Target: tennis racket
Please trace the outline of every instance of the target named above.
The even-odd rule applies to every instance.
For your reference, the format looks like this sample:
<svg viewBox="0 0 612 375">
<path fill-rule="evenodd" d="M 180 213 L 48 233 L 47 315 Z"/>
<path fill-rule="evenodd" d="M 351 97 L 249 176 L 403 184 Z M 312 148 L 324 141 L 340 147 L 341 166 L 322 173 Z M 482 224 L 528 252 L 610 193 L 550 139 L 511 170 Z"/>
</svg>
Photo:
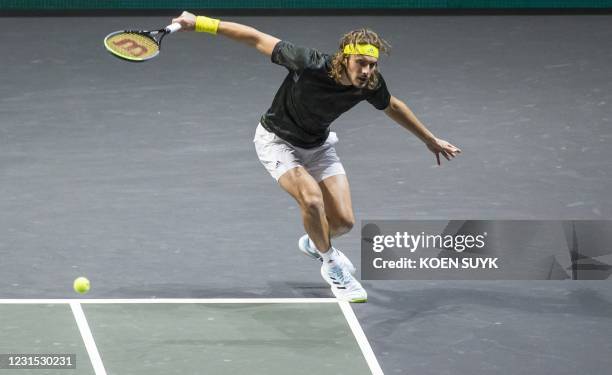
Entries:
<svg viewBox="0 0 612 375">
<path fill-rule="evenodd" d="M 128 61 L 135 62 L 143 62 L 152 59 L 158 55 L 161 47 L 161 42 L 166 35 L 171 34 L 181 29 L 180 23 L 174 23 L 162 29 L 153 31 L 133 30 L 122 30 L 111 33 L 105 37 L 104 44 L 107 50 L 115 56 Z"/>
</svg>

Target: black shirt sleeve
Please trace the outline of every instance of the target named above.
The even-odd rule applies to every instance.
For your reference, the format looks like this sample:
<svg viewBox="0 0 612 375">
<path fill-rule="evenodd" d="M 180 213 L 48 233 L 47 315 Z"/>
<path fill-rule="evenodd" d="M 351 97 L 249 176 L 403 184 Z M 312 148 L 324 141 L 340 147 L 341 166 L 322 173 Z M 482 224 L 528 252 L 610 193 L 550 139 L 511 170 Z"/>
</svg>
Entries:
<svg viewBox="0 0 612 375">
<path fill-rule="evenodd" d="M 391 96 L 387 88 L 386 83 L 381 74 L 379 72 L 379 83 L 377 88 L 373 90 L 371 94 L 367 99 L 368 102 L 374 106 L 377 110 L 383 110 L 387 108 L 390 102 L 390 98 Z"/>
<path fill-rule="evenodd" d="M 325 65 L 325 55 L 314 49 L 296 46 L 290 42 L 284 41 L 279 41 L 274 48 L 271 57 L 273 63 L 284 66 L 290 70 L 319 69 Z"/>
</svg>

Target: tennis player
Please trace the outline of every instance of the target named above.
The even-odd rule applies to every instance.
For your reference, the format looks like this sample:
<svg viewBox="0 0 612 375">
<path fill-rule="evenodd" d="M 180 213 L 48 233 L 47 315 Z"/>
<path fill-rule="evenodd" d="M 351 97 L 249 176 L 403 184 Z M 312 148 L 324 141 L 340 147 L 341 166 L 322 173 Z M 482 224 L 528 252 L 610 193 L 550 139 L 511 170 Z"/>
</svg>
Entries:
<svg viewBox="0 0 612 375">
<path fill-rule="evenodd" d="M 429 150 L 434 153 L 440 166 L 440 155 L 449 160 L 462 151 L 458 148 L 434 136 L 402 101 L 390 95 L 384 79 L 378 70 L 379 55 L 388 51 L 390 45 L 369 29 L 353 30 L 342 37 L 338 51 L 332 55 L 324 54 L 314 49 L 297 46 L 247 26 L 183 12 L 179 17 L 171 21 L 182 24 L 182 30 L 192 30 L 222 35 L 253 47 L 270 58 L 272 62 L 287 68 L 288 73 L 277 92 L 271 106 L 261 118 L 254 136 L 255 149 L 262 164 L 283 189 L 296 200 L 300 208 L 306 234 L 299 239 L 298 248 L 307 255 L 322 262 L 321 275 L 330 285 L 333 293 L 339 299 L 352 302 L 367 302 L 367 292 L 353 276 L 355 268 L 349 259 L 340 251 L 332 246 L 332 238 L 345 234 L 351 230 L 355 222 L 347 176 L 333 146 L 339 141 L 337 135 L 329 129 L 334 120 L 360 102 L 365 100 L 423 141 Z"/>
</svg>

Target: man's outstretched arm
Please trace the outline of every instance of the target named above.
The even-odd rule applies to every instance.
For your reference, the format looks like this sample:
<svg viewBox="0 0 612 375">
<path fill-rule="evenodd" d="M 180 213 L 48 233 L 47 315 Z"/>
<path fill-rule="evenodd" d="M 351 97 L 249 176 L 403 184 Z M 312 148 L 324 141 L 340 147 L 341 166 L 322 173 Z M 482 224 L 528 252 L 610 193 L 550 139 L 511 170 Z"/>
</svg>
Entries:
<svg viewBox="0 0 612 375">
<path fill-rule="evenodd" d="M 440 165 L 440 159 L 439 155 L 441 154 L 448 160 L 454 157 L 461 152 L 461 150 L 444 140 L 436 138 L 418 119 L 406 104 L 393 96 L 391 96 L 390 103 L 384 111 L 387 116 L 388 116 L 400 125 L 414 134 L 425 143 L 429 150 L 433 152 L 436 156 L 438 165 Z"/>
<path fill-rule="evenodd" d="M 249 26 L 231 22 L 222 21 L 218 23 L 217 33 L 225 36 L 229 38 L 249 45 L 255 48 L 260 52 L 268 56 L 271 56 L 274 46 L 281 40 L 273 36 L 269 35 Z M 194 30 L 196 23 L 196 16 L 188 12 L 183 12 L 179 17 L 172 20 L 173 24 L 176 22 L 182 24 L 182 30 Z"/>
</svg>

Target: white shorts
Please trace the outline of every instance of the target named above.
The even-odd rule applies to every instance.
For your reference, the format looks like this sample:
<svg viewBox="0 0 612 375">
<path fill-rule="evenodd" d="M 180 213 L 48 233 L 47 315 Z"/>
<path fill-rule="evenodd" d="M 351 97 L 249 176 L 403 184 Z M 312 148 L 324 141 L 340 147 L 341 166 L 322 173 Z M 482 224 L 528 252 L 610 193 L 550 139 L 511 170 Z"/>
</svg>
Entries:
<svg viewBox="0 0 612 375">
<path fill-rule="evenodd" d="M 335 132 L 331 132 L 324 144 L 318 147 L 310 149 L 306 149 L 294 146 L 279 137 L 273 133 L 268 131 L 259 123 L 253 140 L 258 157 L 261 162 L 274 179 L 278 181 L 281 176 L 290 169 L 302 166 L 312 175 L 314 179 L 318 182 L 335 175 L 346 174 L 344 169 L 336 153 L 334 146 L 339 140 Z"/>
</svg>

